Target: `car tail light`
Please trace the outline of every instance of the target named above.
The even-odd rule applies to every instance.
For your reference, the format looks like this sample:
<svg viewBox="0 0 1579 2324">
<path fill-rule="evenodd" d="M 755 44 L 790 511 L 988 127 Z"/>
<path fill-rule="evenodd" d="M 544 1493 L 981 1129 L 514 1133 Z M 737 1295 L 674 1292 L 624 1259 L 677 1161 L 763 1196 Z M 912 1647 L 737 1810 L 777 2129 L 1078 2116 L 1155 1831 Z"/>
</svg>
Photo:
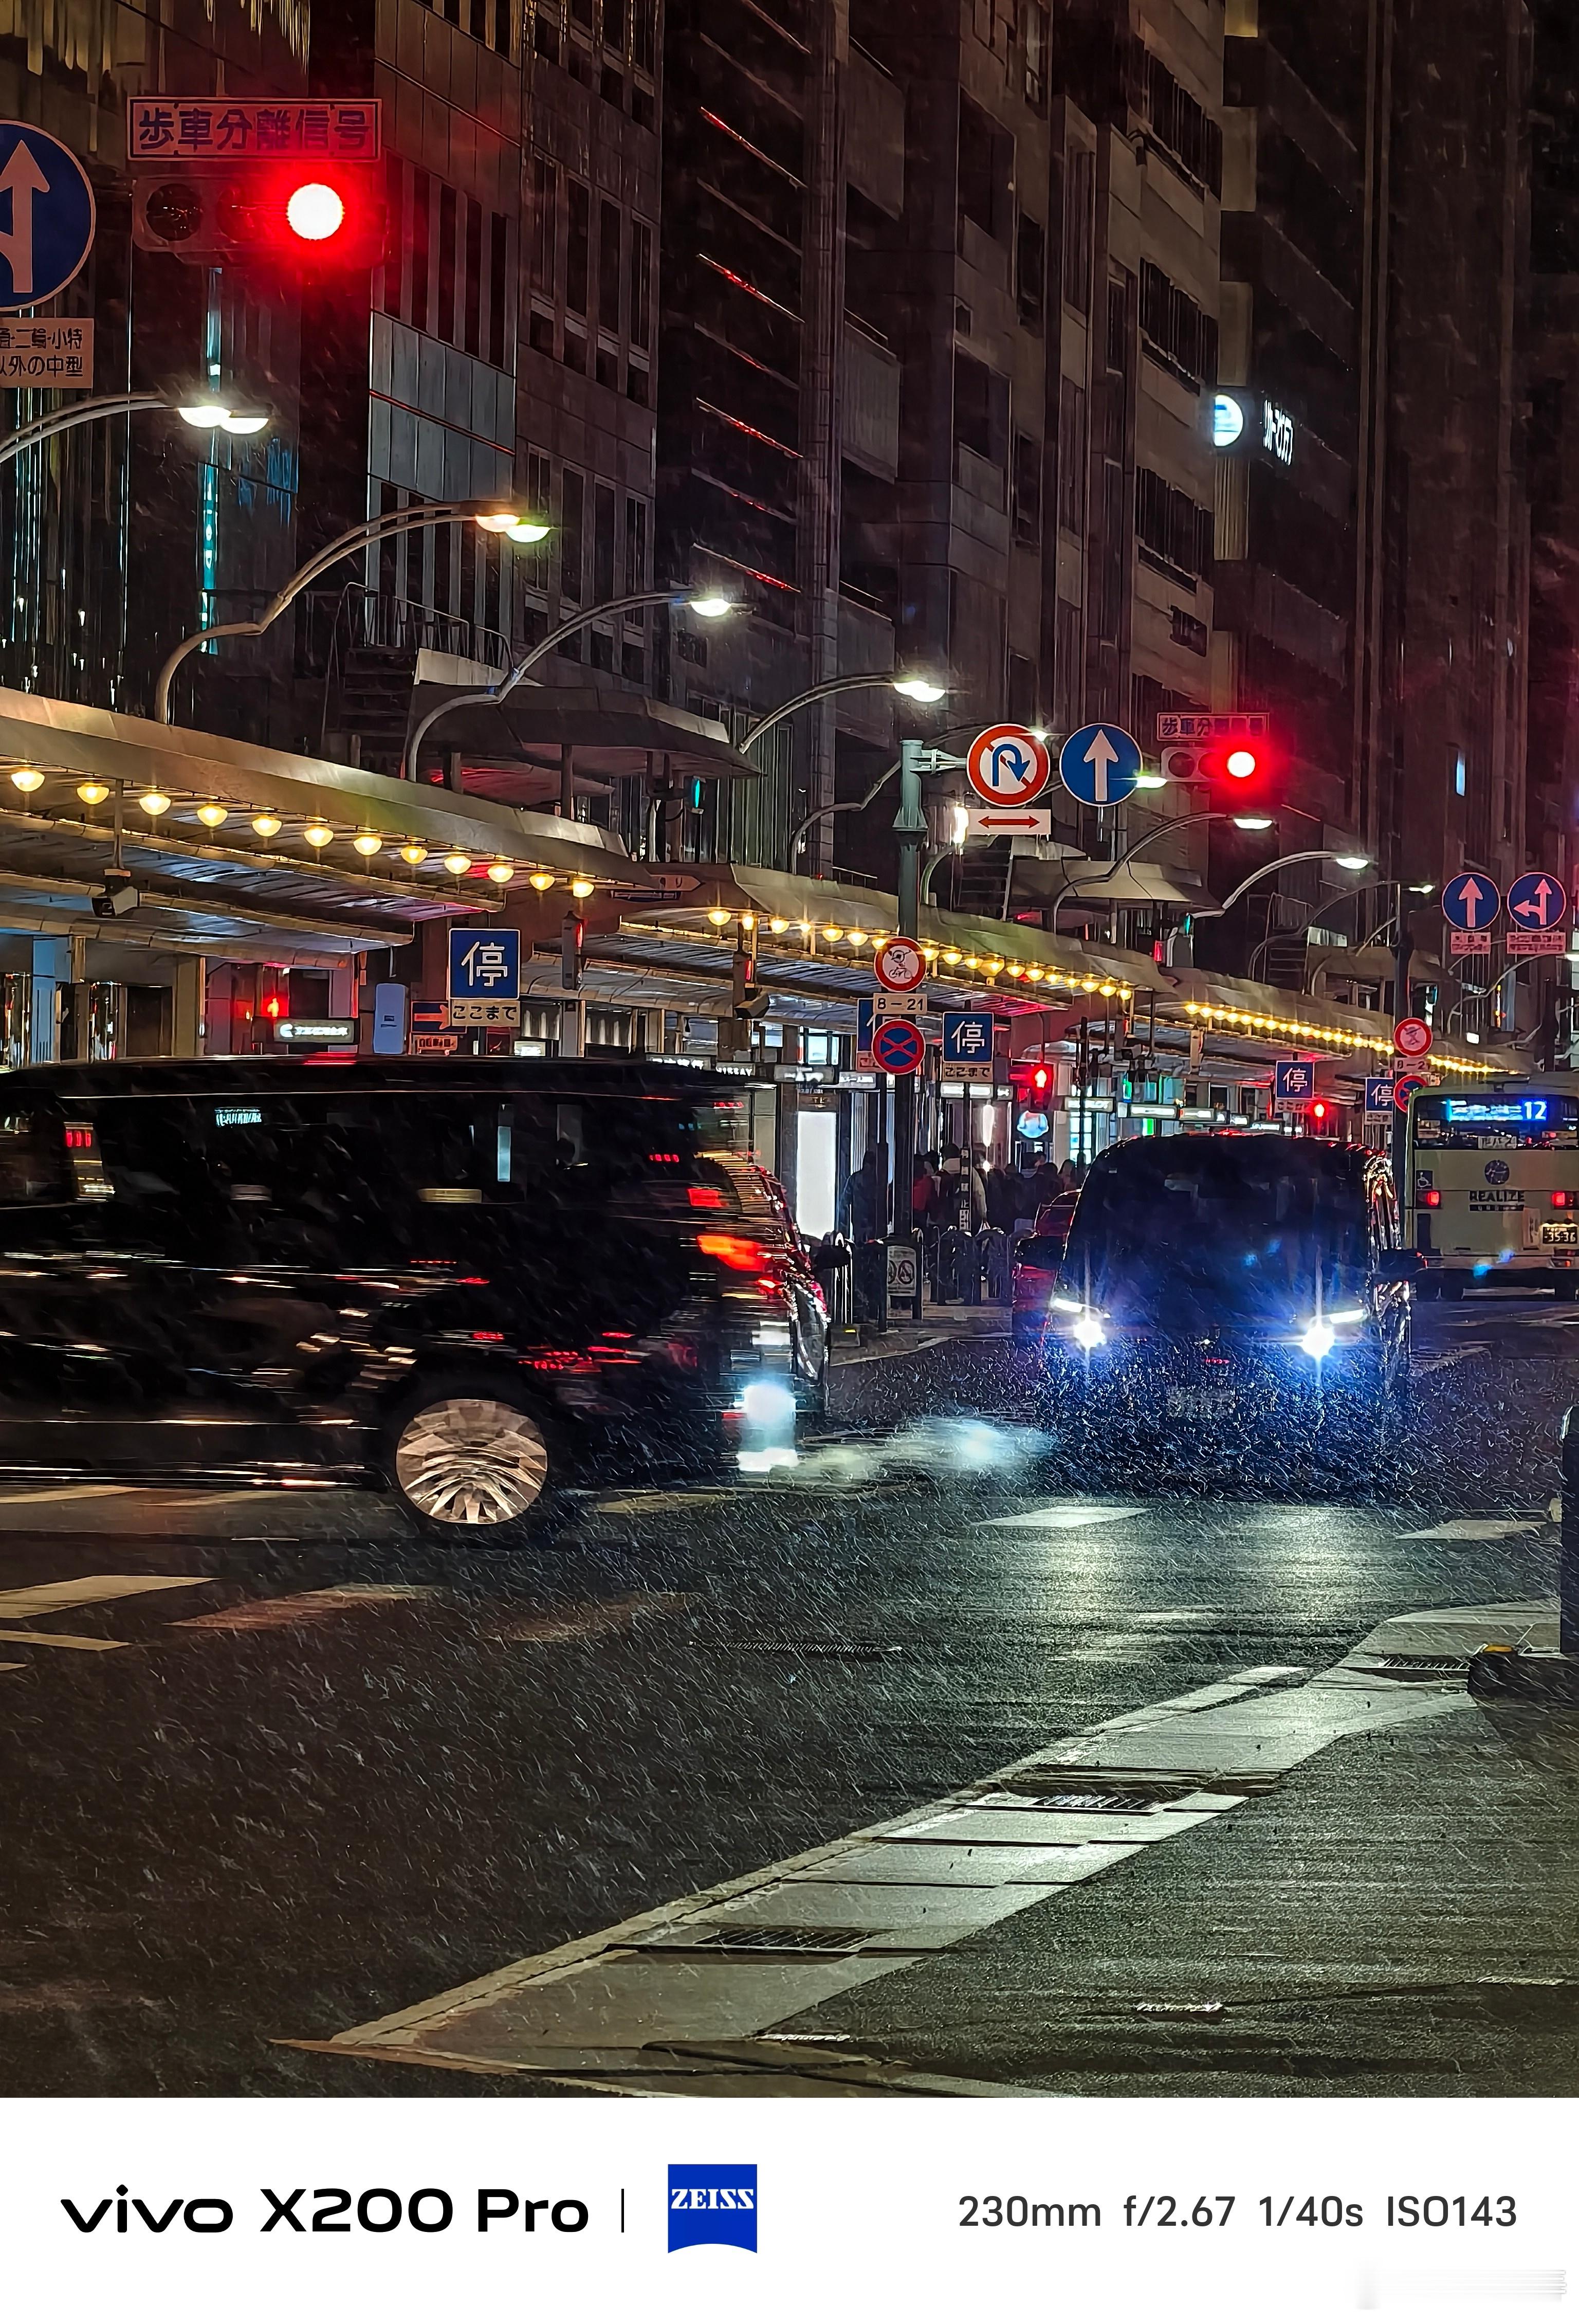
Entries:
<svg viewBox="0 0 1579 2324">
<path fill-rule="evenodd" d="M 1551 1207 L 1558 1209 L 1570 1209 L 1579 1206 L 1579 1197 L 1568 1190 L 1554 1190 L 1550 1195 Z"/>
<path fill-rule="evenodd" d="M 751 1238 L 733 1234 L 711 1232 L 698 1235 L 698 1249 L 706 1256 L 715 1259 L 732 1271 L 762 1275 L 772 1264 L 773 1255 L 765 1246 Z M 770 1287 L 776 1287 L 776 1278 L 768 1277 Z"/>
<path fill-rule="evenodd" d="M 691 1207 L 699 1210 L 721 1210 L 725 1208 L 725 1198 L 721 1191 L 714 1186 L 693 1184 L 687 1190 Z"/>
</svg>

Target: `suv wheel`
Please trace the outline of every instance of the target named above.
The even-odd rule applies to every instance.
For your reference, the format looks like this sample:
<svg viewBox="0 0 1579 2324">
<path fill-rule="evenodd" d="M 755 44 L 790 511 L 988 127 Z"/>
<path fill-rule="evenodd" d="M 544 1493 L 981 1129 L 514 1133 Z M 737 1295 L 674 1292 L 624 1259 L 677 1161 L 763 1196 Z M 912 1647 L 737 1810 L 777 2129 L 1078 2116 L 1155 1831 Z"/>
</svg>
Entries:
<svg viewBox="0 0 1579 2324">
<path fill-rule="evenodd" d="M 538 1418 L 503 1385 L 461 1379 L 430 1383 L 396 1416 L 390 1430 L 387 1466 L 390 1483 L 404 1509 L 427 1535 L 482 1545 L 519 1540 L 540 1525 L 548 1513 L 554 1462 L 550 1441 Z"/>
</svg>

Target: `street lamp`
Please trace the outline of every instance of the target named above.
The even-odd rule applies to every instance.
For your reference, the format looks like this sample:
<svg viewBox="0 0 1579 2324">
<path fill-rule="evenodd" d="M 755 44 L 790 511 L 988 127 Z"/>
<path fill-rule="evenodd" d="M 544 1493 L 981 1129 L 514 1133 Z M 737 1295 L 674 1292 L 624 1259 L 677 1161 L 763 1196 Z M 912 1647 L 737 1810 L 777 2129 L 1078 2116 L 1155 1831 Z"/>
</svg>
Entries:
<svg viewBox="0 0 1579 2324">
<path fill-rule="evenodd" d="M 428 712 L 409 737 L 400 772 L 409 779 L 418 779 L 420 750 L 431 727 L 441 718 L 460 708 L 500 702 L 524 680 L 530 669 L 554 651 L 563 640 L 615 613 L 656 605 L 684 606 L 704 620 L 718 620 L 741 609 L 738 601 L 709 593 L 696 594 L 668 589 L 632 593 L 603 602 L 562 622 L 526 652 L 497 687 L 454 697 Z"/>
<path fill-rule="evenodd" d="M 923 705 L 933 705 L 943 698 L 948 689 L 923 674 L 895 675 L 892 671 L 852 674 L 823 680 L 787 699 L 750 725 L 738 745 L 742 753 L 748 752 L 761 735 L 803 707 L 843 692 L 887 687 L 900 696 Z"/>
<path fill-rule="evenodd" d="M 887 765 L 867 793 L 858 799 L 831 803 L 810 811 L 799 823 L 790 836 L 785 869 L 793 872 L 796 858 L 813 824 L 839 814 L 858 812 L 872 804 L 889 780 L 902 770 L 903 758 L 896 758 Z M 977 732 L 978 723 L 975 719 L 944 730 L 932 739 L 936 743 L 945 742 L 960 733 Z M 895 691 L 908 691 L 918 684 L 930 687 L 930 680 L 910 680 L 895 686 Z M 916 696 L 917 700 L 935 697 Z"/>
<path fill-rule="evenodd" d="M 538 521 L 526 512 L 502 509 L 497 500 L 468 500 L 415 505 L 367 521 L 337 536 L 292 576 L 256 620 L 213 625 L 187 637 L 166 658 L 155 685 L 154 717 L 161 723 L 171 723 L 170 691 L 175 675 L 183 659 L 210 641 L 227 636 L 259 636 L 264 633 L 305 588 L 338 561 L 363 548 L 410 531 L 469 519 L 491 530 L 537 527 Z M 530 539 L 543 538 L 548 528 L 543 526 L 519 536 Z"/>
<path fill-rule="evenodd" d="M 120 394 L 91 399 L 46 415 L 0 438 L 0 465 L 54 436 L 100 419 L 155 410 L 169 412 L 197 430 L 218 430 L 242 437 L 260 434 L 269 428 L 273 415 L 266 405 L 212 384 L 186 389 Z"/>
<path fill-rule="evenodd" d="M 1278 858 L 1250 873 L 1220 905 L 1192 910 L 1190 917 L 1194 919 L 1225 916 L 1253 885 L 1270 874 L 1294 864 L 1309 861 L 1332 861 L 1354 869 L 1364 869 L 1369 859 L 1353 857 L 1345 852 L 1324 848 L 1299 851 Z"/>
</svg>

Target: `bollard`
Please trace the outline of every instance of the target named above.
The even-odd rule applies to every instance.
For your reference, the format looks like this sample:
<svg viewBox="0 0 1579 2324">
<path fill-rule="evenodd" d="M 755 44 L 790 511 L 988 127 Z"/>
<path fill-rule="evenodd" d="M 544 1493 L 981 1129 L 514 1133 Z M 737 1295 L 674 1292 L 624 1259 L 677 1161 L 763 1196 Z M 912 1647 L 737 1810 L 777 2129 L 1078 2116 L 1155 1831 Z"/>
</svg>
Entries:
<svg viewBox="0 0 1579 2324">
<path fill-rule="evenodd" d="M 1568 1408 L 1565 1416 L 1562 1435 L 1562 1471 L 1563 1481 L 1559 1564 L 1559 1651 L 1563 1655 L 1579 1656 L 1579 1406 Z"/>
</svg>

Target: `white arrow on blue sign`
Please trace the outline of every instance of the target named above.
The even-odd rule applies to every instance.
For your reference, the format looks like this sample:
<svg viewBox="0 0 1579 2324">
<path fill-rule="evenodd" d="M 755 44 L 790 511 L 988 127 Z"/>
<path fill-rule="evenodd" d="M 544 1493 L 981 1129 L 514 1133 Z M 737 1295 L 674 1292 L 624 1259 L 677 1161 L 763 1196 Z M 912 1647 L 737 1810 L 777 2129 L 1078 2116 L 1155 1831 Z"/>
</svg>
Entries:
<svg viewBox="0 0 1579 2324">
<path fill-rule="evenodd" d="M 1526 872 L 1511 883 L 1507 896 L 1510 917 L 1524 928 L 1545 929 L 1556 927 L 1567 914 L 1568 898 L 1564 883 L 1543 872 Z"/>
<path fill-rule="evenodd" d="M 941 1061 L 946 1065 L 970 1065 L 979 1064 L 990 1065 L 994 1049 L 994 1019 L 990 1011 L 944 1012 L 942 1025 Z"/>
<path fill-rule="evenodd" d="M 1075 731 L 1064 743 L 1060 752 L 1059 771 L 1066 789 L 1083 804 L 1099 807 L 1120 804 L 1134 792 L 1142 764 L 1141 748 L 1134 737 L 1117 725 L 1090 724 Z"/>
<path fill-rule="evenodd" d="M 86 262 L 96 234 L 96 202 L 91 184 L 78 157 L 59 139 L 25 123 L 0 121 L 0 196 L 8 196 L 9 224 L 0 227 L 0 312 L 14 313 L 53 298 L 74 279 Z"/>
<path fill-rule="evenodd" d="M 1314 1094 L 1315 1067 L 1312 1061 L 1301 1059 L 1279 1059 L 1274 1065 L 1274 1097 L 1278 1103 L 1299 1103 L 1309 1099 Z"/>
<path fill-rule="evenodd" d="M 1464 873 L 1447 882 L 1442 890 L 1442 908 L 1445 918 L 1454 928 L 1471 931 L 1491 927 L 1500 914 L 1502 899 L 1498 887 L 1483 874 Z"/>
</svg>

